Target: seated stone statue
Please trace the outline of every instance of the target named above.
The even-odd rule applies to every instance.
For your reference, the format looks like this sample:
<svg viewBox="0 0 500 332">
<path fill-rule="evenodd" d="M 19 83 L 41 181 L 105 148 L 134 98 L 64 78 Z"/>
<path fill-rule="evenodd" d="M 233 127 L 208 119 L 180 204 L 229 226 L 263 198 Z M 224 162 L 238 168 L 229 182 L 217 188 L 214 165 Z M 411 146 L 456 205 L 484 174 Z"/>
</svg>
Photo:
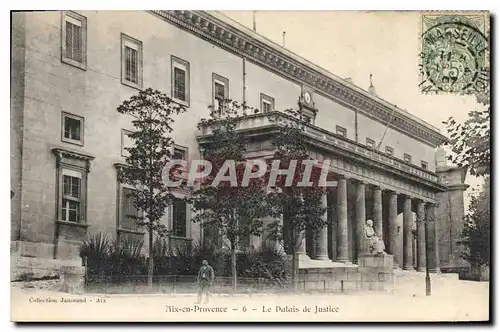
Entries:
<svg viewBox="0 0 500 332">
<path fill-rule="evenodd" d="M 373 220 L 367 220 L 366 223 L 364 233 L 364 252 L 370 254 L 382 255 L 385 254 L 385 245 L 383 241 L 378 237 L 373 228 Z"/>
</svg>

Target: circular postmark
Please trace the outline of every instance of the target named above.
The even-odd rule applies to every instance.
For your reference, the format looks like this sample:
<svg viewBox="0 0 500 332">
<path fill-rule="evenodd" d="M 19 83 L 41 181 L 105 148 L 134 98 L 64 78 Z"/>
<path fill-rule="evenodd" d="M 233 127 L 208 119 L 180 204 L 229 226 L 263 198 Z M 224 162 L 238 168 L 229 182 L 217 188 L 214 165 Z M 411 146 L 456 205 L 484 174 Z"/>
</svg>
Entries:
<svg viewBox="0 0 500 332">
<path fill-rule="evenodd" d="M 429 91 L 456 93 L 481 93 L 488 87 L 489 75 L 486 63 L 487 59 L 488 41 L 484 34 L 475 26 L 459 16 L 450 16 L 435 20 L 432 25 L 423 32 L 422 39 L 422 73 L 424 77 L 424 82 L 429 83 L 423 88 Z"/>
</svg>

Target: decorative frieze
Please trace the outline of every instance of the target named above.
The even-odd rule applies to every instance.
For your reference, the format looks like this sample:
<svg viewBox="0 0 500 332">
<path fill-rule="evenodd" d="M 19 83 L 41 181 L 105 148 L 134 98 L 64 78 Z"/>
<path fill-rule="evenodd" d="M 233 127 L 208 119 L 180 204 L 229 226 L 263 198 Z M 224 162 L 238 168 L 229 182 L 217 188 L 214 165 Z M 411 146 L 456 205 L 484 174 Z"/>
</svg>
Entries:
<svg viewBox="0 0 500 332">
<path fill-rule="evenodd" d="M 288 55 L 281 50 L 261 41 L 208 13 L 203 11 L 177 11 L 153 10 L 152 12 L 169 22 L 189 31 L 202 38 L 210 41 L 230 51 L 247 58 L 281 75 L 296 81 L 310 85 L 318 92 L 350 108 L 358 111 L 376 120 L 386 124 L 393 115 L 390 127 L 436 147 L 448 139 L 429 125 L 423 124 L 396 107 L 370 94 L 366 91 L 354 87 L 342 80 L 333 78 L 331 74 L 326 73 L 319 69 L 313 67 L 305 62 Z"/>
</svg>

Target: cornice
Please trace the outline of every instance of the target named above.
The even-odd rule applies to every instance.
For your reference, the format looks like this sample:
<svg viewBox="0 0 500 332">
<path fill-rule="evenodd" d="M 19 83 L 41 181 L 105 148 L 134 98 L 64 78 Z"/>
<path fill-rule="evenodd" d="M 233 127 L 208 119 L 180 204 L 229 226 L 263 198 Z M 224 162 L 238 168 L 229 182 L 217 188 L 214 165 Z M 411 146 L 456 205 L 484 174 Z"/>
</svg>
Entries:
<svg viewBox="0 0 500 332">
<path fill-rule="evenodd" d="M 77 159 L 87 161 L 91 161 L 96 158 L 93 156 L 78 152 L 62 148 L 57 147 L 53 148 L 52 147 L 52 151 L 56 156 L 57 157 L 63 157 Z"/>
<path fill-rule="evenodd" d="M 246 32 L 204 11 L 160 10 L 153 10 L 152 13 L 173 24 L 199 37 L 262 66 L 269 70 L 289 79 L 309 86 L 319 93 L 367 116 L 384 124 L 391 122 L 390 127 L 413 137 L 434 147 L 438 146 L 447 141 L 447 137 L 443 135 L 435 128 L 407 112 L 368 92 L 345 81 L 297 56 L 292 53 L 269 42 L 264 42 L 262 37 L 254 33 Z"/>
</svg>

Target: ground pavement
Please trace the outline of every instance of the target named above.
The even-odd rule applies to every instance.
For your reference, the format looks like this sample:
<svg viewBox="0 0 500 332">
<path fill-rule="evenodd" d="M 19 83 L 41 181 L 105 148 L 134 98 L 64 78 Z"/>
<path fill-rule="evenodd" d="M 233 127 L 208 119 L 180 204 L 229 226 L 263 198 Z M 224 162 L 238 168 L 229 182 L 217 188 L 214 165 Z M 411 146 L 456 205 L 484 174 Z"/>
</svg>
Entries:
<svg viewBox="0 0 500 332">
<path fill-rule="evenodd" d="M 326 321 L 335 322 L 384 321 L 477 321 L 489 320 L 489 282 L 464 281 L 451 278 L 435 277 L 432 281 L 432 296 L 425 296 L 424 273 L 416 273 L 408 277 L 397 277 L 394 293 L 376 293 L 330 294 L 272 295 L 266 294 L 221 296 L 213 295 L 209 304 L 195 305 L 196 298 L 195 294 L 188 294 L 172 296 L 159 294 L 145 295 L 122 294 L 118 295 L 102 295 L 96 294 L 74 295 L 52 291 L 50 285 L 44 288 L 26 288 L 25 284 L 13 283 L 11 294 L 11 320 L 34 321 L 167 321 L 283 321 Z"/>
</svg>

